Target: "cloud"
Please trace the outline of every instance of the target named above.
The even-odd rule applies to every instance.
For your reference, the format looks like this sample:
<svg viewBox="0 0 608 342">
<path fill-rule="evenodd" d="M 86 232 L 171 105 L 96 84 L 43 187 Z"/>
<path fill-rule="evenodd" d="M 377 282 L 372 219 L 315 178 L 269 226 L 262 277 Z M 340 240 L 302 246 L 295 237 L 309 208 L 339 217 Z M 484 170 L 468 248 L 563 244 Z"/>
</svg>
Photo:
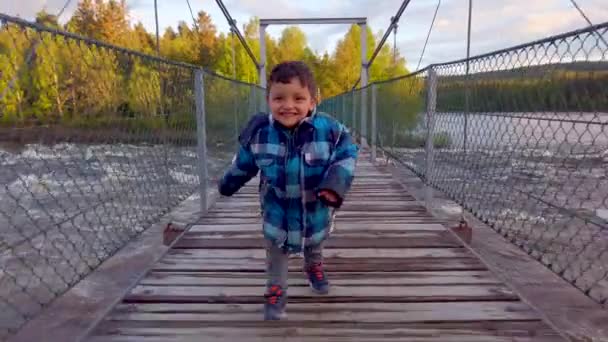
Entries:
<svg viewBox="0 0 608 342">
<path fill-rule="evenodd" d="M 510 0 L 506 2 L 502 0 L 474 1 L 471 40 L 471 53 L 474 55 L 538 39 L 543 37 L 586 26 L 584 22 L 569 0 Z M 284 0 L 270 0 L 266 2 L 253 0 L 232 0 L 224 2 L 231 12 L 244 16 L 256 16 L 264 18 L 279 17 L 340 17 L 363 16 L 368 18 L 368 22 L 375 33 L 382 32 L 388 27 L 390 19 L 396 12 L 401 4 L 400 0 L 371 1 L 367 0 L 313 0 L 306 2 L 300 2 Z M 423 60 L 423 65 L 462 58 L 466 55 L 468 0 L 443 0 Z M 420 0 L 411 2 L 401 18 L 397 34 L 397 46 L 408 62 L 410 68 L 414 67 L 418 60 L 437 4 L 437 0 Z M 313 49 L 321 52 L 327 50 L 331 52 L 348 27 L 319 25 L 314 27 L 300 26 L 307 35 L 309 43 Z M 603 0 L 579 0 L 579 5 L 597 22 L 608 19 L 608 9 Z M 278 38 L 282 27 L 271 28 L 267 32 Z M 388 39 L 387 44 L 392 44 L 392 39 Z"/>
<path fill-rule="evenodd" d="M 66 5 L 67 0 L 6 0 L 1 2 L 0 7 L 0 12 L 10 15 L 19 17 L 28 20 L 33 20 L 38 12 L 44 9 L 49 13 L 54 14 L 58 14 L 62 8 Z M 78 1 L 70 1 L 68 5 L 60 18 L 60 22 L 63 22 L 69 18 L 77 7 Z"/>
<path fill-rule="evenodd" d="M 471 40 L 471 51 L 472 55 L 488 52 L 539 39 L 571 30 L 587 26 L 569 0 L 509 0 L 507 5 L 504 1 L 492 0 L 474 1 Z M 468 0 L 443 0 L 422 64 L 423 66 L 433 63 L 458 59 L 466 56 L 467 6 Z M 402 18 L 398 40 L 398 47 L 405 56 L 411 68 L 415 66 L 422 50 L 435 7 L 429 5 L 434 1 L 420 1 L 411 5 Z M 608 7 L 603 0 L 578 0 L 579 4 L 592 20 L 599 23 L 608 19 Z"/>
<path fill-rule="evenodd" d="M 42 9 L 48 1 L 40 0 L 26 0 L 22 1 L 3 1 L 0 7 L 0 12 L 5 13 L 9 15 L 16 16 L 26 19 L 29 19 L 34 17 L 36 13 Z"/>
<path fill-rule="evenodd" d="M 471 53 L 475 55 L 587 26 L 569 0 L 474 0 L 471 42 Z M 289 0 L 224 0 L 225 5 L 241 27 L 254 15 L 261 18 L 342 17 L 366 17 L 374 33 L 383 32 L 388 26 L 391 18 L 401 5 L 402 0 L 310 0 L 301 2 Z M 421 65 L 463 58 L 466 53 L 467 11 L 468 0 L 443 0 Z M 410 69 L 416 67 L 438 0 L 417 0 L 410 2 L 400 21 L 397 36 L 397 46 L 407 61 Z M 348 29 L 348 25 L 303 25 L 299 27 L 305 32 L 311 49 L 321 52 L 334 50 L 335 45 Z M 0 6 L 0 11 L 32 20 L 35 13 L 44 8 L 51 13 L 57 12 L 67 0 L 4 0 Z M 175 27 L 179 20 L 191 22 L 190 14 L 185 1 L 159 1 L 159 19 L 162 29 L 170 25 Z M 142 21 L 149 31 L 154 32 L 153 0 L 127 0 L 133 21 Z M 608 20 L 608 2 L 604 0 L 577 0 L 579 4 L 594 23 L 600 23 Z M 215 1 L 190 0 L 194 13 L 203 10 L 209 13 L 220 31 L 227 32 L 228 26 Z M 277 39 L 283 26 L 271 26 L 267 32 Z M 69 17 L 78 1 L 73 0 L 63 18 Z M 393 41 L 391 36 L 387 43 L 392 46 Z"/>
<path fill-rule="evenodd" d="M 253 0 L 230 0 L 223 3 L 232 12 L 247 13 L 263 18 L 272 18 L 276 17 L 279 12 L 281 17 L 286 18 L 302 17 L 312 14 L 303 5 L 304 1 L 300 2 L 285 0 L 267 0 L 263 1 Z M 280 8 L 280 12 L 276 10 Z"/>
<path fill-rule="evenodd" d="M 569 0 L 485 0 L 474 1 L 471 40 L 471 54 L 475 55 L 539 39 L 548 36 L 587 26 Z M 279 17 L 367 17 L 370 25 L 375 33 L 384 31 L 401 4 L 402 0 L 384 0 L 380 1 L 360 0 L 312 0 L 305 2 L 282 0 L 259 1 L 255 0 L 228 0 L 224 2 L 230 11 L 244 17 L 255 16 L 264 18 Z M 430 64 L 463 58 L 466 54 L 468 0 L 443 0 L 422 62 L 423 66 Z M 423 48 L 424 43 L 438 0 L 419 0 L 410 2 L 400 21 L 397 36 L 397 46 L 406 59 L 409 69 L 415 68 Z M 313 50 L 332 52 L 337 42 L 349 28 L 345 26 L 334 26 L 318 25 L 313 27 L 309 26 L 299 26 L 307 35 L 308 41 Z M 608 6 L 605 0 L 577 0 L 580 5 L 593 22 L 599 23 L 608 19 Z M 277 38 L 280 34 L 281 27 L 271 28 L 267 31 Z M 392 45 L 392 36 L 386 43 Z"/>
</svg>

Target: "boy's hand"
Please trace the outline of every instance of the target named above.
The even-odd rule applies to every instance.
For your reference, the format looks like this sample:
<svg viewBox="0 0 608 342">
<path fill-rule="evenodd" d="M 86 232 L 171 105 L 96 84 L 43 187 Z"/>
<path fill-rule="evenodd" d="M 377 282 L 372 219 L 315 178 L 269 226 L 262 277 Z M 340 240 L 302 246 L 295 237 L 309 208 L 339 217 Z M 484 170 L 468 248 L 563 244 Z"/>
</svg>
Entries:
<svg viewBox="0 0 608 342">
<path fill-rule="evenodd" d="M 337 204 L 339 202 L 337 194 L 336 195 L 333 191 L 327 190 L 322 190 L 319 192 L 319 196 L 326 201 L 333 204 Z"/>
</svg>

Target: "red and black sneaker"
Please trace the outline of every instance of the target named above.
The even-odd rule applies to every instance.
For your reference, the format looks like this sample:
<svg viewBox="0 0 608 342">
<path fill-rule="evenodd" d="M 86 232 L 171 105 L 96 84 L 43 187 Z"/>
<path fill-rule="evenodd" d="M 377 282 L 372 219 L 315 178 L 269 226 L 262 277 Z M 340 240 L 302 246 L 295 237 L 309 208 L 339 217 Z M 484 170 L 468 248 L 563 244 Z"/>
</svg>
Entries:
<svg viewBox="0 0 608 342">
<path fill-rule="evenodd" d="M 327 294 L 329 291 L 329 282 L 323 269 L 322 263 L 315 263 L 307 267 L 306 271 L 308 278 L 310 286 L 315 293 L 320 294 Z"/>
<path fill-rule="evenodd" d="M 264 306 L 264 314 L 265 320 L 281 320 L 287 317 L 285 310 L 287 297 L 285 292 L 281 286 L 277 285 L 271 285 L 267 290 L 264 296 L 266 300 Z"/>
</svg>

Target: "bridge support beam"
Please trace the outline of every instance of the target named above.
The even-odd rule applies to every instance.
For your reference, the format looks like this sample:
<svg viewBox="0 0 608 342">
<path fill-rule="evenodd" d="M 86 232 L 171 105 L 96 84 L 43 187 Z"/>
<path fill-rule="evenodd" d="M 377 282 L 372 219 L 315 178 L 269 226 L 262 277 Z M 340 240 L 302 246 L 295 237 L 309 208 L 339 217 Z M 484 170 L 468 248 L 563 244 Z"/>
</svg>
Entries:
<svg viewBox="0 0 608 342">
<path fill-rule="evenodd" d="M 360 28 L 361 63 L 360 81 L 361 87 L 361 111 L 360 142 L 362 147 L 368 147 L 367 114 L 367 100 L 368 91 L 367 87 L 368 83 L 368 68 L 369 66 L 367 62 L 367 27 L 366 23 L 359 24 Z"/>
<path fill-rule="evenodd" d="M 373 83 L 371 86 L 371 129 L 370 133 L 371 135 L 371 162 L 374 163 L 376 162 L 377 150 L 377 84 Z"/>
<path fill-rule="evenodd" d="M 364 17 L 357 17 L 353 18 L 300 18 L 278 19 L 260 19 L 259 35 L 260 51 L 259 79 L 261 87 L 266 88 L 267 84 L 266 73 L 266 49 L 265 34 L 266 28 L 270 25 L 286 25 L 309 24 L 358 24 L 362 29 L 361 40 L 362 52 L 362 67 L 361 76 L 362 86 L 367 85 L 367 69 L 366 58 L 367 54 L 366 41 L 366 25 L 367 19 Z"/>
<path fill-rule="evenodd" d="M 260 24 L 259 31 L 260 55 L 260 63 L 258 71 L 259 73 L 260 87 L 266 88 L 267 81 L 266 78 L 266 64 L 267 60 L 266 51 L 266 46 L 265 35 L 267 24 Z"/>
<path fill-rule="evenodd" d="M 435 70 L 432 65 L 429 69 L 427 79 L 427 105 L 425 118 L 427 130 L 425 156 L 426 161 L 425 164 L 425 203 L 427 210 L 431 211 L 433 207 L 433 189 L 432 187 L 434 167 L 434 147 L 435 125 L 436 96 L 437 82 L 437 76 Z"/>
<path fill-rule="evenodd" d="M 200 203 L 201 214 L 206 213 L 208 208 L 208 202 L 207 198 L 208 192 L 208 179 L 206 133 L 206 124 L 205 101 L 203 70 L 197 69 L 195 72 L 194 86 L 195 94 L 196 118 L 197 126 L 197 145 L 198 167 Z"/>
</svg>

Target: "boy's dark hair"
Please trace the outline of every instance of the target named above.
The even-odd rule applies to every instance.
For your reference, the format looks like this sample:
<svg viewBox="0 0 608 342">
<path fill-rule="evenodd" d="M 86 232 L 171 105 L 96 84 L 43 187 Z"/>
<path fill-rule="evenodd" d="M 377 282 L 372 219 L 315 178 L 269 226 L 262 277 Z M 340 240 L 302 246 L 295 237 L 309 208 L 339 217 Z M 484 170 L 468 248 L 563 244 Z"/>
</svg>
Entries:
<svg viewBox="0 0 608 342">
<path fill-rule="evenodd" d="M 315 99 L 317 99 L 317 86 L 312 72 L 305 63 L 298 61 L 288 61 L 277 64 L 271 71 L 269 78 L 269 83 L 266 91 L 269 92 L 270 88 L 273 83 L 289 83 L 292 78 L 298 78 L 303 87 L 307 87 L 311 95 Z"/>
</svg>

